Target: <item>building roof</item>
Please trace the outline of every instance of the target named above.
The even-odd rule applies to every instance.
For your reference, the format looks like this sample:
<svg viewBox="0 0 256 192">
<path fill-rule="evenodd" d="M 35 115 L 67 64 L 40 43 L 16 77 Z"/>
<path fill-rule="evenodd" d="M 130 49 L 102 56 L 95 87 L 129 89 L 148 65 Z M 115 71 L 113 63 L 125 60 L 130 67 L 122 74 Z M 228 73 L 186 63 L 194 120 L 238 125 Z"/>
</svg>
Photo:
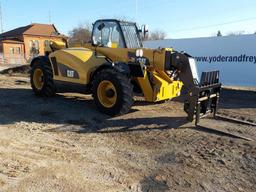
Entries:
<svg viewBox="0 0 256 192">
<path fill-rule="evenodd" d="M 6 39 L 6 40 L 1 41 L 4 43 L 20 44 L 23 44 L 23 41 L 19 40 Z"/>
<path fill-rule="evenodd" d="M 29 25 L 21 27 L 5 32 L 1 34 L 0 33 L 0 38 L 16 37 L 22 35 L 28 35 L 45 36 L 59 36 L 59 33 L 53 24 L 44 24 L 34 23 Z"/>
</svg>

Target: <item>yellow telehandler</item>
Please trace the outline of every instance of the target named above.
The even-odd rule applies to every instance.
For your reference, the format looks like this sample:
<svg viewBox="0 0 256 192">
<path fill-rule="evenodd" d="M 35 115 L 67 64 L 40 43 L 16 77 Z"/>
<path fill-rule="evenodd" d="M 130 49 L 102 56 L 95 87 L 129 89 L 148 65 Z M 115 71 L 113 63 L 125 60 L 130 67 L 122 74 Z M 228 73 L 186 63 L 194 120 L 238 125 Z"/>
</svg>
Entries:
<svg viewBox="0 0 256 192">
<path fill-rule="evenodd" d="M 199 80 L 197 69 L 196 62 L 192 56 L 182 52 L 178 52 L 171 48 L 147 49 L 142 46 L 141 36 L 142 30 L 138 29 L 135 23 L 109 19 L 103 20 L 98 20 L 94 23 L 91 38 L 91 42 L 82 47 L 74 47 L 68 48 L 66 43 L 51 41 L 45 55 L 36 57 L 31 62 L 31 86 L 36 95 L 43 96 L 52 96 L 57 92 L 76 92 L 88 94 L 92 94 L 97 108 L 102 112 L 109 115 L 118 115 L 128 113 L 133 103 L 133 93 L 142 93 L 146 101 L 151 102 L 155 102 L 167 100 L 180 96 L 183 86 L 185 97 L 184 109 L 188 116 L 188 120 L 193 121 L 197 124 L 201 116 L 208 114 L 208 112 L 215 114 L 217 109 L 221 85 L 219 81 L 219 71 L 203 72 Z M 142 31 L 146 34 L 146 29 Z"/>
</svg>

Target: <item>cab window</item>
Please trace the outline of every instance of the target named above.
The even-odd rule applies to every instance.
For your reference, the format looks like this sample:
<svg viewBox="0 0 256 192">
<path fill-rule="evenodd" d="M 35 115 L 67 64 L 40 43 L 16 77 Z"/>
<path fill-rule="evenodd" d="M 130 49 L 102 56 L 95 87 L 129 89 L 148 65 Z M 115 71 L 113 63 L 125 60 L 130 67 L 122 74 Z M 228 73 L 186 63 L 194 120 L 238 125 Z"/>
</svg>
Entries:
<svg viewBox="0 0 256 192">
<path fill-rule="evenodd" d="M 93 38 L 93 44 L 99 46 L 107 47 L 112 48 L 125 48 L 124 43 L 120 30 L 119 25 L 115 22 L 103 22 L 99 21 L 94 25 Z"/>
</svg>

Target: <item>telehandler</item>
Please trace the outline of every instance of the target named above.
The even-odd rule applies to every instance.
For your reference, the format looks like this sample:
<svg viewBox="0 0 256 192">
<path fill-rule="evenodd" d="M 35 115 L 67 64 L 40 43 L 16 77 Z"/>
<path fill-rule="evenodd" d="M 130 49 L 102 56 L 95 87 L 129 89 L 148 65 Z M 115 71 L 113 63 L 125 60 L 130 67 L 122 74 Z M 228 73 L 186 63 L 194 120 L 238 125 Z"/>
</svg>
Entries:
<svg viewBox="0 0 256 192">
<path fill-rule="evenodd" d="M 142 33 L 147 33 L 146 29 L 142 30 L 138 29 L 135 23 L 110 19 L 98 20 L 94 23 L 91 38 L 91 42 L 82 47 L 67 48 L 67 43 L 51 41 L 44 56 L 35 57 L 31 62 L 31 85 L 35 95 L 51 97 L 57 92 L 75 92 L 91 94 L 99 111 L 109 115 L 120 115 L 128 112 L 133 104 L 133 93 L 142 93 L 146 101 L 151 102 L 156 102 L 168 100 L 177 97 L 181 95 L 182 86 L 184 88 L 185 100 L 184 109 L 188 116 L 188 121 L 193 121 L 197 124 L 201 116 L 210 113 L 215 114 L 217 109 L 221 85 L 219 81 L 219 71 L 202 72 L 200 81 L 198 76 L 196 62 L 194 58 L 188 54 L 183 52 L 178 52 L 171 48 L 165 48 L 151 49 L 143 48 L 141 39 Z"/>
</svg>

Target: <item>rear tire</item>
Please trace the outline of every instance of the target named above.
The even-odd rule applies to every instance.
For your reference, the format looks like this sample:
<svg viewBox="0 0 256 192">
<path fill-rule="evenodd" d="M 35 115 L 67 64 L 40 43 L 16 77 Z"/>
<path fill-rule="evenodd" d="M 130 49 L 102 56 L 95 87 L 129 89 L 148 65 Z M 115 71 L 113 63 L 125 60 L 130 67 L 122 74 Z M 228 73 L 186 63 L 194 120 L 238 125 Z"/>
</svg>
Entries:
<svg viewBox="0 0 256 192">
<path fill-rule="evenodd" d="M 99 110 L 100 111 L 106 114 L 114 116 L 115 115 L 119 115 L 127 113 L 130 109 L 133 104 L 133 87 L 128 77 L 114 69 L 108 68 L 100 71 L 96 73 L 92 83 L 92 90 L 94 101 L 96 105 Z"/>
<path fill-rule="evenodd" d="M 30 77 L 31 86 L 35 94 L 39 96 L 43 96 L 47 97 L 54 96 L 55 94 L 55 89 L 53 79 L 53 73 L 50 62 L 44 61 L 40 59 L 37 59 L 32 66 Z"/>
</svg>

